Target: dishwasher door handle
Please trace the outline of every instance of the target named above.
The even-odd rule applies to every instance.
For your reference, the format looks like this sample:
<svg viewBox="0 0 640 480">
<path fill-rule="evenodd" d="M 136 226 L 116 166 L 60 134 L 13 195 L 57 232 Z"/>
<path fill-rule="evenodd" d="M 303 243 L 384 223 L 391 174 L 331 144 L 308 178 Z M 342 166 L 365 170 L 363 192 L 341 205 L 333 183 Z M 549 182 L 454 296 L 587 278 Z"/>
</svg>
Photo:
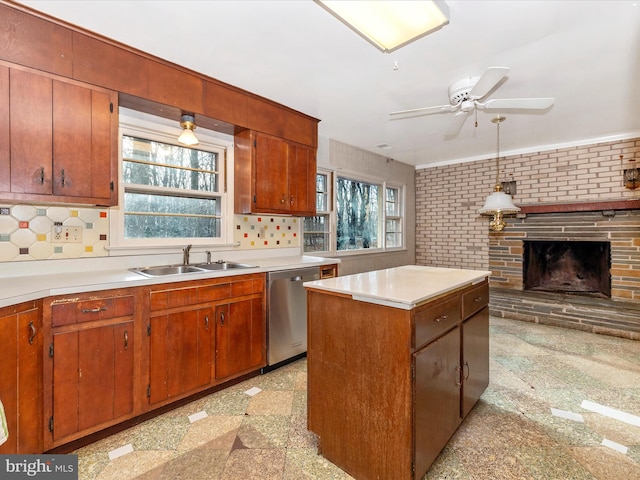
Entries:
<svg viewBox="0 0 640 480">
<path fill-rule="evenodd" d="M 302 281 L 302 276 L 294 276 L 296 277 L 291 277 L 291 282 L 295 282 Z"/>
</svg>

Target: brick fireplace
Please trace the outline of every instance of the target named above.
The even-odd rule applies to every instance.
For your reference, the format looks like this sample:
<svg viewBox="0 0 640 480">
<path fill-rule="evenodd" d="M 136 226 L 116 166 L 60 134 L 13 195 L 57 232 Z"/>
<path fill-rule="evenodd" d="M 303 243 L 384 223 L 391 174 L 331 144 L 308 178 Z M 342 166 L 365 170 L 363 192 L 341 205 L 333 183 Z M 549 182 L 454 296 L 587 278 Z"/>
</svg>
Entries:
<svg viewBox="0 0 640 480">
<path fill-rule="evenodd" d="M 490 234 L 489 257 L 491 296 L 491 315 L 560 326 L 640 340 L 640 201 L 623 201 L 586 204 L 525 207 L 517 218 L 508 218 L 508 226 L 503 232 Z M 525 275 L 525 268 L 532 271 Z"/>
</svg>

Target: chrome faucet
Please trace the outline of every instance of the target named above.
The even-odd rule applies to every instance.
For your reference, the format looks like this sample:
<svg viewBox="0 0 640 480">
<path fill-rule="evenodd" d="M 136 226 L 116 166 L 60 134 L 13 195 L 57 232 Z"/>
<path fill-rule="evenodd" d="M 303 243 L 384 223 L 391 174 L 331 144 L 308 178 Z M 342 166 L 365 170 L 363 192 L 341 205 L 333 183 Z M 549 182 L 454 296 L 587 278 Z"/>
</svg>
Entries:
<svg viewBox="0 0 640 480">
<path fill-rule="evenodd" d="M 189 263 L 189 258 L 190 252 L 192 245 L 190 244 L 183 248 L 183 263 L 184 265 L 188 265 Z"/>
<path fill-rule="evenodd" d="M 207 250 L 206 253 L 206 263 L 209 264 L 211 263 L 211 252 Z"/>
</svg>

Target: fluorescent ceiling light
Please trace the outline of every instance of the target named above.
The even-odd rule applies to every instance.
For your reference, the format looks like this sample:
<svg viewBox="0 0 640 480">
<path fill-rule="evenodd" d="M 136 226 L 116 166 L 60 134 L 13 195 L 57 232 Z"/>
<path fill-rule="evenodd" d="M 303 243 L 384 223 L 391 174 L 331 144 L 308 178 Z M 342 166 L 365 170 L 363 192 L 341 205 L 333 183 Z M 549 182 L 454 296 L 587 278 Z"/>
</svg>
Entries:
<svg viewBox="0 0 640 480">
<path fill-rule="evenodd" d="M 320 5 L 368 41 L 385 53 L 391 52 L 448 24 L 448 9 L 445 3 L 439 0 L 401 0 L 391 1 L 375 0 L 371 1 L 359 0 L 314 0 Z"/>
</svg>

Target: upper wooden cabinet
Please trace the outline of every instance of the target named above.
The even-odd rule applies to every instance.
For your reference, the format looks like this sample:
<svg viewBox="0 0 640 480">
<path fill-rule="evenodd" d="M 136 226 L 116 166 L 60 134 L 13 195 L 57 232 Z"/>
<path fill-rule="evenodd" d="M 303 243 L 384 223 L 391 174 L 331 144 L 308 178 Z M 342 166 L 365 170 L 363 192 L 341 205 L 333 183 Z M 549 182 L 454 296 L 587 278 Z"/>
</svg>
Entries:
<svg viewBox="0 0 640 480">
<path fill-rule="evenodd" d="M 9 139 L 0 150 L 0 171 L 5 179 L 0 182 L 0 200 L 20 202 L 59 202 L 104 205 L 115 205 L 117 200 L 117 93 L 77 82 L 0 62 L 0 90 L 3 118 L 0 122 L 0 139 Z"/>
<path fill-rule="evenodd" d="M 258 132 L 246 130 L 235 135 L 235 153 L 234 157 L 235 169 L 235 213 L 264 213 L 306 216 L 315 215 L 315 194 L 316 162 L 315 149 Z"/>
</svg>

